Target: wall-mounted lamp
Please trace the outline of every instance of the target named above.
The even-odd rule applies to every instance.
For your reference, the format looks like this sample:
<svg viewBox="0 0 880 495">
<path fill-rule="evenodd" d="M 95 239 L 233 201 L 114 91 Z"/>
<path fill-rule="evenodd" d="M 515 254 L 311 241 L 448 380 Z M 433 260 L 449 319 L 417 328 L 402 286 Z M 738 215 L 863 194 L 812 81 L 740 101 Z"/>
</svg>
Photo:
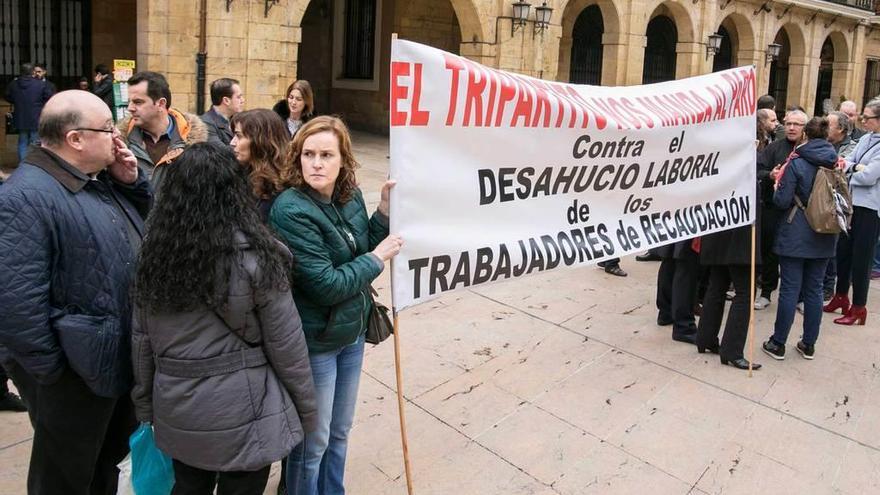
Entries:
<svg viewBox="0 0 880 495">
<path fill-rule="evenodd" d="M 780 53 L 781 49 L 781 45 L 776 43 L 768 44 L 766 53 L 765 64 L 769 64 L 773 61 L 777 59 Z"/>
<path fill-rule="evenodd" d="M 720 50 L 723 35 L 716 33 L 708 35 L 706 46 L 706 59 L 717 54 Z"/>
<path fill-rule="evenodd" d="M 526 25 L 531 5 L 524 1 L 520 0 L 512 4 L 513 11 L 512 26 L 511 37 L 518 28 Z"/>
<path fill-rule="evenodd" d="M 546 1 L 540 6 L 536 7 L 535 12 L 535 19 L 534 34 L 542 33 L 549 27 L 551 16 L 553 11 L 552 7 L 548 7 Z"/>
</svg>

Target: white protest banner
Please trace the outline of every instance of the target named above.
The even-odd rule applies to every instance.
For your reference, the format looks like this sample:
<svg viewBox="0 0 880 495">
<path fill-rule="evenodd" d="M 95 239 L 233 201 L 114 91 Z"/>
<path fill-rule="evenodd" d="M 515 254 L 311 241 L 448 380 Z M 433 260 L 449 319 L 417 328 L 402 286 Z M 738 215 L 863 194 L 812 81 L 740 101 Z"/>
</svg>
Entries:
<svg viewBox="0 0 880 495">
<path fill-rule="evenodd" d="M 391 197 L 391 231 L 402 236 L 406 244 L 394 261 L 392 297 L 398 310 L 448 291 L 515 278 L 558 268 L 587 264 L 710 233 L 752 223 L 755 215 L 755 68 L 745 67 L 666 83 L 627 87 L 601 87 L 550 82 L 496 70 L 430 47 L 402 40 L 392 41 L 390 115 L 391 177 L 397 181 Z"/>
</svg>

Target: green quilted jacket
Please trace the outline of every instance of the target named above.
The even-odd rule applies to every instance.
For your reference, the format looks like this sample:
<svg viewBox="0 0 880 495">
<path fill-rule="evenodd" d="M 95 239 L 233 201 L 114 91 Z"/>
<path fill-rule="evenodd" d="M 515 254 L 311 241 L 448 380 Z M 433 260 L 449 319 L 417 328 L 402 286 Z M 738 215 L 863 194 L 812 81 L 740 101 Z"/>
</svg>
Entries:
<svg viewBox="0 0 880 495">
<path fill-rule="evenodd" d="M 310 353 L 329 352 L 353 343 L 365 332 L 370 307 L 369 284 L 383 271 L 384 263 L 371 252 L 388 234 L 388 218 L 377 211 L 368 219 L 362 193 L 357 189 L 349 202 L 342 204 L 335 200 L 327 204 L 310 188 L 305 191 L 290 188 L 279 195 L 272 207 L 269 216 L 269 224 L 286 242 L 294 256 L 293 279 L 293 296 L 301 318 Z M 350 232 L 356 249 L 352 253 L 352 242 L 346 239 Z"/>
</svg>

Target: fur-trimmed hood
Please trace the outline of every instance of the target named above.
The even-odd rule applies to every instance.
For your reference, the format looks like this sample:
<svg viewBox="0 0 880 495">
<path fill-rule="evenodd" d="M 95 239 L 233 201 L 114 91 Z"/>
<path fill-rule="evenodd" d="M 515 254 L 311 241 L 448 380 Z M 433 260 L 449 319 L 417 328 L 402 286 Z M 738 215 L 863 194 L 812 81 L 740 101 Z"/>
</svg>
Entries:
<svg viewBox="0 0 880 495">
<path fill-rule="evenodd" d="M 187 146 L 199 142 L 204 142 L 208 140 L 208 131 L 207 127 L 204 123 L 197 115 L 172 108 L 168 112 L 175 120 L 175 124 L 181 137 Z M 130 134 L 134 126 L 130 115 L 117 123 L 117 127 L 124 138 L 128 140 Z"/>
</svg>

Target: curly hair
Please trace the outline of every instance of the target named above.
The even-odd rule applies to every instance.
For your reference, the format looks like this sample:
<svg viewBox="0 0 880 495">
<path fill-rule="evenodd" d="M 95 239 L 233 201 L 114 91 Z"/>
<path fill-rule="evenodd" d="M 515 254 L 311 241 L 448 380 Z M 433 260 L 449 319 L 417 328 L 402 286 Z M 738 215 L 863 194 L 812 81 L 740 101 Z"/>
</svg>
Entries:
<svg viewBox="0 0 880 495">
<path fill-rule="evenodd" d="M 284 289 L 288 286 L 289 256 L 261 220 L 245 172 L 229 149 L 208 143 L 199 143 L 189 147 L 167 171 L 161 194 L 148 218 L 135 281 L 135 293 L 140 306 L 155 311 L 189 311 L 204 306 L 213 309 L 223 308 L 228 301 L 229 283 L 233 264 L 241 262 L 242 253 L 234 238 L 242 234 L 248 242 L 263 276 L 254 282 L 254 290 Z"/>
<path fill-rule="evenodd" d="M 324 132 L 331 132 L 337 137 L 342 164 L 334 188 L 334 196 L 342 204 L 347 203 L 352 197 L 357 188 L 356 171 L 359 165 L 352 154 L 350 132 L 340 118 L 329 116 L 319 116 L 304 124 L 298 131 L 290 145 L 287 158 L 287 164 L 283 172 L 282 181 L 285 186 L 303 190 L 309 187 L 304 178 L 302 172 L 301 154 L 305 140 L 314 135 Z"/>
<path fill-rule="evenodd" d="M 235 114 L 230 120 L 230 126 L 233 132 L 239 131 L 250 140 L 250 158 L 248 162 L 243 164 L 248 170 L 250 182 L 254 193 L 259 199 L 269 199 L 284 189 L 280 176 L 290 139 L 286 126 L 276 113 L 267 109 L 254 109 Z"/>
</svg>

